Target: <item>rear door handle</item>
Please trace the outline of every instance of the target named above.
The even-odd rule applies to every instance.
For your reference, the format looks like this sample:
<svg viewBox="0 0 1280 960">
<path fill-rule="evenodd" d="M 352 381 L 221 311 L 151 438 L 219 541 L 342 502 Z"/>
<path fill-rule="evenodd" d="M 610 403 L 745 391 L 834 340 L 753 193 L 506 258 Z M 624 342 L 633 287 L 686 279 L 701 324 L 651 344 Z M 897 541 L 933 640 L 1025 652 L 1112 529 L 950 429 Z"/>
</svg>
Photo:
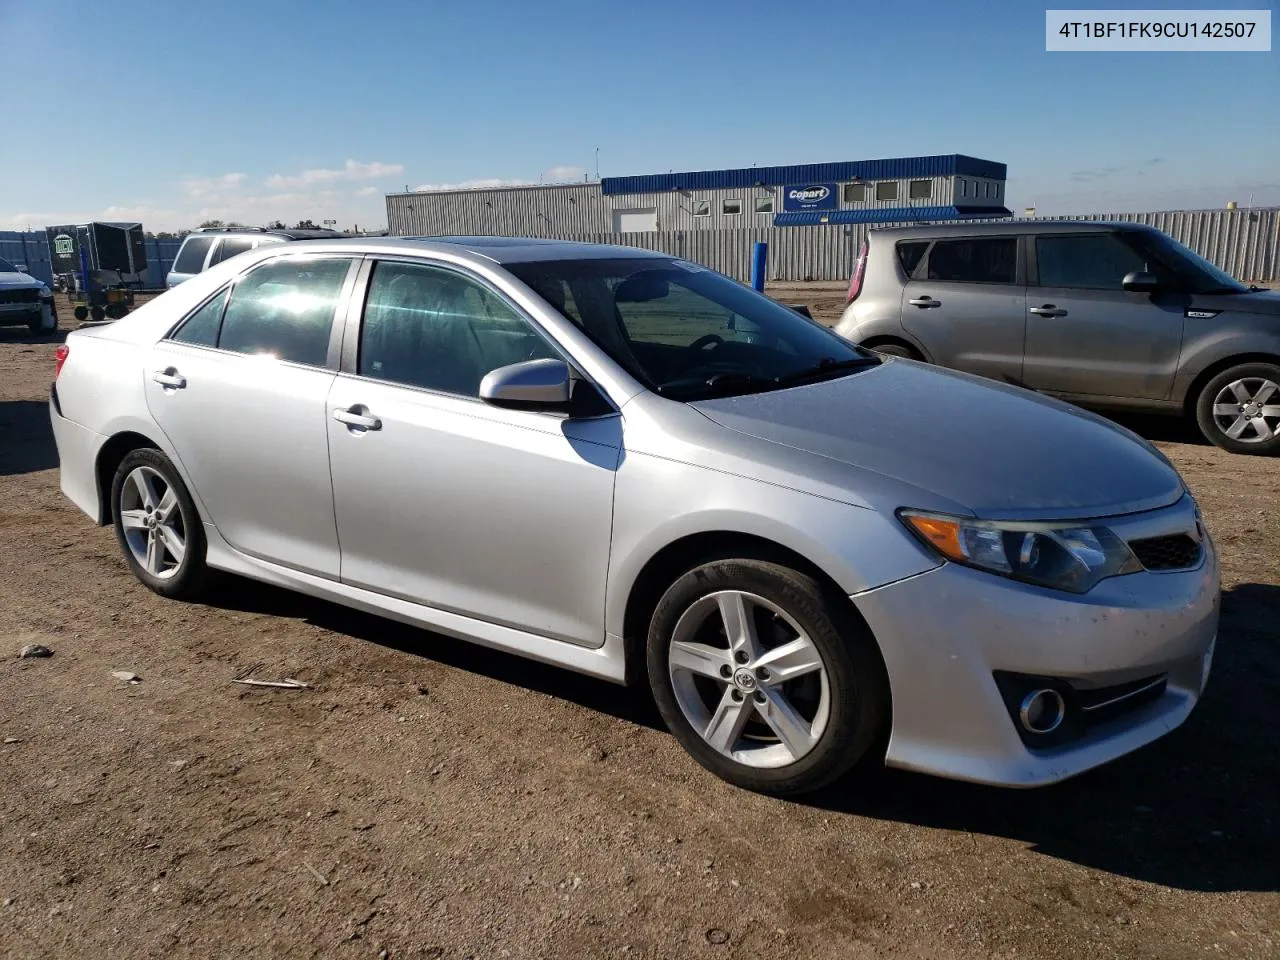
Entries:
<svg viewBox="0 0 1280 960">
<path fill-rule="evenodd" d="M 346 409 L 340 408 L 333 410 L 333 416 L 336 421 L 343 423 L 352 428 L 366 430 L 380 430 L 383 422 L 378 418 L 363 412 L 364 408 L 358 404 Z"/>
<path fill-rule="evenodd" d="M 1062 317 L 1068 315 L 1068 310 L 1058 308 L 1052 304 L 1045 304 L 1042 306 L 1029 308 L 1029 312 L 1036 315 L 1048 317 Z"/>
<path fill-rule="evenodd" d="M 176 369 L 171 367 L 164 370 L 154 372 L 152 376 L 153 381 L 167 389 L 182 389 L 186 387 L 187 382 L 186 378 L 178 373 Z"/>
<path fill-rule="evenodd" d="M 910 299 L 908 303 L 914 306 L 922 308 L 941 307 L 941 301 L 932 298 L 928 296 Z"/>
</svg>

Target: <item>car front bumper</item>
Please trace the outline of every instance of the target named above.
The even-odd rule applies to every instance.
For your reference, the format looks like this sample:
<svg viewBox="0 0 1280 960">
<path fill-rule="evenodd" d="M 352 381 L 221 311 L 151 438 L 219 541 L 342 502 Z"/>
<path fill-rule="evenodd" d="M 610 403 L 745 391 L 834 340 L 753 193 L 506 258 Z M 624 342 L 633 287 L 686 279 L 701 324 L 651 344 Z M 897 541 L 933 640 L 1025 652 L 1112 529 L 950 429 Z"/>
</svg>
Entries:
<svg viewBox="0 0 1280 960">
<path fill-rule="evenodd" d="M 1207 677 L 1219 619 L 1219 571 L 1212 543 L 1206 534 L 1201 562 L 1195 569 L 1175 572 L 1143 572 L 1104 580 L 1085 595 L 1074 595 L 1027 585 L 950 563 L 910 578 L 851 597 L 879 642 L 890 680 L 893 720 L 886 761 L 889 765 L 968 781 L 1016 787 L 1042 786 L 1071 777 L 1137 749 L 1181 725 L 1197 703 Z M 1072 690 L 1119 689 L 1160 676 L 1165 682 L 1146 698 L 1060 743 L 1029 746 L 995 680 L 996 672 L 1055 678 Z"/>
</svg>

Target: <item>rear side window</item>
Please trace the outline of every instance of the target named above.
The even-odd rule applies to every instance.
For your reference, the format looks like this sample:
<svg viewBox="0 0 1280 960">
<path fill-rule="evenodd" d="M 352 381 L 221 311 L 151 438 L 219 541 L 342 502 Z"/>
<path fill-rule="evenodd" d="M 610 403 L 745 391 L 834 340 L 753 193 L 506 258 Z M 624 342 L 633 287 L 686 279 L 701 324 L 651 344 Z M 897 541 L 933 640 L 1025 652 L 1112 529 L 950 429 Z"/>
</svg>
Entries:
<svg viewBox="0 0 1280 960">
<path fill-rule="evenodd" d="M 897 254 L 904 273 L 909 277 L 913 274 L 929 245 L 927 241 L 901 241 L 896 244 Z"/>
<path fill-rule="evenodd" d="M 253 241 L 249 239 L 224 239 L 210 261 L 210 267 L 253 248 Z"/>
<path fill-rule="evenodd" d="M 254 269 L 234 287 L 223 316 L 218 345 L 220 349 L 249 354 L 269 354 L 290 362 L 321 366 L 326 362 L 333 317 L 350 264 L 349 259 L 319 259 L 283 258 Z"/>
<path fill-rule="evenodd" d="M 209 237 L 189 237 L 184 243 L 172 267 L 172 272 L 184 274 L 193 274 L 201 272 L 204 259 L 213 243 L 215 238 Z"/>
<path fill-rule="evenodd" d="M 936 242 L 930 250 L 927 275 L 929 279 L 941 281 L 1014 284 L 1016 276 L 1017 240 L 1013 237 L 971 238 Z"/>
<path fill-rule="evenodd" d="M 230 288 L 225 288 L 213 298 L 188 317 L 170 339 L 180 342 L 211 347 L 216 347 L 220 323 Z"/>
<path fill-rule="evenodd" d="M 1131 272 L 1139 272 L 1148 270 L 1145 257 L 1124 243 L 1113 233 L 1038 236 L 1035 240 L 1036 258 L 1040 285 L 1121 291 L 1124 276 Z"/>
</svg>

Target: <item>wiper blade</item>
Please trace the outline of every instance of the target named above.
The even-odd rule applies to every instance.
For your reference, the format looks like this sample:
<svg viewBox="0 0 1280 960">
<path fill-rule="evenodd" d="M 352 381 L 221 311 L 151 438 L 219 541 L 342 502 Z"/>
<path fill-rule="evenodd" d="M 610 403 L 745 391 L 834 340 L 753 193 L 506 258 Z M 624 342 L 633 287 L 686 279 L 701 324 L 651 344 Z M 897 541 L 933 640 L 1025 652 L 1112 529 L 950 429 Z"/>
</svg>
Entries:
<svg viewBox="0 0 1280 960">
<path fill-rule="evenodd" d="M 775 382 L 781 385 L 792 384 L 858 369 L 879 365 L 881 361 L 874 357 L 855 357 L 840 361 L 825 358 L 814 366 L 779 377 Z"/>
<path fill-rule="evenodd" d="M 656 392 L 667 397 L 689 397 L 708 398 L 726 393 L 745 393 L 776 386 L 777 380 L 743 372 L 722 372 L 695 382 L 683 381 L 661 385 L 656 388 Z"/>
</svg>

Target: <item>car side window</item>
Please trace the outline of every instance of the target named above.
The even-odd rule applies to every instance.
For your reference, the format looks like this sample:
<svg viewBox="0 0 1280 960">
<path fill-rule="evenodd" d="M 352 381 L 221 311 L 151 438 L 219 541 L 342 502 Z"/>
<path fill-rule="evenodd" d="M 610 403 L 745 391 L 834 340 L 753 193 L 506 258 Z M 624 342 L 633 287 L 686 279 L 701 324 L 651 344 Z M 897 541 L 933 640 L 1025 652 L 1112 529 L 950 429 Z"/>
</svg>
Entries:
<svg viewBox="0 0 1280 960">
<path fill-rule="evenodd" d="M 226 287 L 190 315 L 186 319 L 172 335 L 170 339 L 179 342 L 210 347 L 216 347 L 221 320 L 230 289 Z"/>
<path fill-rule="evenodd" d="M 214 241 L 213 237 L 192 237 L 187 239 L 181 248 L 172 268 L 172 272 L 180 274 L 193 274 L 201 272 L 205 257 Z"/>
<path fill-rule="evenodd" d="M 239 254 L 250 250 L 253 246 L 253 240 L 236 238 L 237 239 L 224 239 L 219 247 L 210 260 L 210 267 Z"/>
<path fill-rule="evenodd" d="M 905 275 L 909 277 L 913 274 L 929 245 L 928 241 L 899 241 L 896 245 L 896 252 Z"/>
<path fill-rule="evenodd" d="M 985 237 L 936 241 L 929 253 L 927 279 L 941 281 L 1011 284 L 1016 281 L 1017 241 L 1015 237 Z"/>
<path fill-rule="evenodd" d="M 376 263 L 369 285 L 361 329 L 357 371 L 360 375 L 462 396 L 478 397 L 480 380 L 490 371 L 513 363 L 558 356 L 548 342 L 514 308 L 485 285 L 453 270 L 427 265 L 385 261 Z"/>
<path fill-rule="evenodd" d="M 1148 271 L 1145 257 L 1111 233 L 1073 235 L 1069 234 L 1037 236 L 1035 240 L 1038 280 L 1040 285 L 1121 291 L 1124 276 L 1131 272 Z"/>
<path fill-rule="evenodd" d="M 241 279 L 233 288 L 223 316 L 218 344 L 219 349 L 248 354 L 270 354 L 287 361 L 318 366 L 325 365 L 334 314 L 351 261 L 347 259 L 285 257 L 262 265 Z"/>
</svg>

